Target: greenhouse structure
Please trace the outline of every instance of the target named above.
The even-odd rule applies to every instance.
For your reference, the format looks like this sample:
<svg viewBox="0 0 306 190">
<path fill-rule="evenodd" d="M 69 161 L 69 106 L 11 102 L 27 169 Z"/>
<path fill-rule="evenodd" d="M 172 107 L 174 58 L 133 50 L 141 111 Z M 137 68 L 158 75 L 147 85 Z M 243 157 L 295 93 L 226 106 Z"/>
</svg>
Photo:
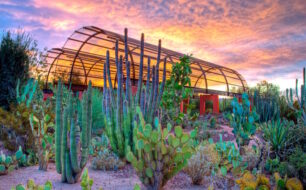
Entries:
<svg viewBox="0 0 306 190">
<path fill-rule="evenodd" d="M 67 40 L 62 48 L 53 48 L 47 52 L 46 61 L 48 65 L 46 77 L 46 88 L 48 88 L 48 83 L 55 82 L 60 78 L 67 84 L 72 84 L 72 89 L 76 91 L 81 91 L 85 89 L 90 80 L 94 86 L 102 88 L 104 83 L 103 78 L 103 72 L 107 49 L 110 53 L 110 64 L 111 76 L 113 83 L 113 87 L 117 88 L 115 56 L 115 41 L 119 40 L 119 56 L 124 56 L 124 49 L 125 43 L 123 35 L 112 32 L 93 26 L 86 26 L 75 31 Z M 219 112 L 219 95 L 224 96 L 240 96 L 242 92 L 247 91 L 247 84 L 243 76 L 234 70 L 192 57 L 191 64 L 192 73 L 190 77 L 191 81 L 191 87 L 193 88 L 195 97 L 200 97 L 200 112 L 202 115 L 205 111 L 205 100 L 212 100 L 214 104 L 213 112 Z M 140 55 L 140 41 L 129 37 L 127 41 L 128 47 L 129 60 L 131 64 L 131 73 L 132 86 L 137 86 Z M 167 57 L 166 72 L 166 78 L 168 78 L 172 68 L 173 63 L 179 62 L 179 58 L 185 55 L 165 48 L 161 48 L 161 60 Z M 156 64 L 156 59 L 159 46 L 146 43 L 144 45 L 144 59 L 150 57 L 151 61 L 151 66 Z M 147 63 L 144 61 L 143 70 L 144 74 L 143 81 L 146 82 Z M 163 64 L 160 64 L 159 71 L 160 81 L 162 80 Z M 126 71 L 123 67 L 123 80 L 125 80 Z"/>
</svg>

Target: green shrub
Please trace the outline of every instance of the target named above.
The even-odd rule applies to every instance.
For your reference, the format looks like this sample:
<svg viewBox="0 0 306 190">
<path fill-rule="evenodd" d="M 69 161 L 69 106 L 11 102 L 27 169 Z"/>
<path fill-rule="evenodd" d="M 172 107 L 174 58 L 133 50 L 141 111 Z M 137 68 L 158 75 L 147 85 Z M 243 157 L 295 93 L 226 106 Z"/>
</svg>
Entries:
<svg viewBox="0 0 306 190">
<path fill-rule="evenodd" d="M 205 103 L 205 109 L 208 113 L 212 113 L 213 107 L 213 101 L 209 100 L 208 99 Z"/>
<path fill-rule="evenodd" d="M 300 147 L 296 147 L 294 151 L 289 157 L 289 163 L 294 167 L 297 172 L 299 178 L 301 179 L 305 179 L 306 175 L 306 154 Z"/>
<path fill-rule="evenodd" d="M 23 83 L 27 81 L 30 76 L 30 67 L 34 66 L 40 63 L 38 59 L 39 54 L 36 42 L 27 34 L 19 32 L 15 34 L 9 31 L 4 34 L 0 40 L 0 79 L 0 106 L 7 110 L 9 109 L 10 104 L 14 104 L 17 102 L 15 89 L 16 89 L 18 79 Z"/>
<path fill-rule="evenodd" d="M 215 128 L 216 126 L 216 124 L 217 122 L 215 117 L 211 117 L 210 122 L 210 126 L 211 128 Z"/>
</svg>

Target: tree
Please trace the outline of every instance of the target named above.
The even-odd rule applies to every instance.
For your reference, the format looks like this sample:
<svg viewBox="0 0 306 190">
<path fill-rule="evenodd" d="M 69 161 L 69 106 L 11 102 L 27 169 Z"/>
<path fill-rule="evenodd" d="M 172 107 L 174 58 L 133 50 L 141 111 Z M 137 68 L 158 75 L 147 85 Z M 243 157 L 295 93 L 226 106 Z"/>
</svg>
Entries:
<svg viewBox="0 0 306 190">
<path fill-rule="evenodd" d="M 4 34 L 0 40 L 0 93 L 0 106 L 8 110 L 10 104 L 16 102 L 16 88 L 18 79 L 20 79 L 22 85 L 27 82 L 30 76 L 30 68 L 41 64 L 38 60 L 40 54 L 37 48 L 37 43 L 30 36 L 30 35 L 23 32 L 12 33 L 9 31 Z"/>
</svg>

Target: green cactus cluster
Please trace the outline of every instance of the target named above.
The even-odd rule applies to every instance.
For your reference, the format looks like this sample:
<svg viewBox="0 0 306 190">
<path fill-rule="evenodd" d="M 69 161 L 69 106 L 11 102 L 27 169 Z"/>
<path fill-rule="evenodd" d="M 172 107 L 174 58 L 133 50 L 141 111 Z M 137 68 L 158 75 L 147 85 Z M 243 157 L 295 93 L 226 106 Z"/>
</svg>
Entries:
<svg viewBox="0 0 306 190">
<path fill-rule="evenodd" d="M 22 184 L 18 184 L 16 187 L 12 187 L 11 190 L 52 190 L 53 186 L 51 181 L 47 181 L 44 185 L 39 185 L 35 184 L 34 180 L 31 179 L 27 181 L 27 184 L 25 188 Z"/>
<path fill-rule="evenodd" d="M 234 143 L 229 141 L 223 141 L 222 138 L 222 134 L 220 134 L 220 138 L 219 142 L 216 142 L 215 147 L 215 148 L 218 153 L 220 157 L 220 163 L 217 164 L 212 172 L 213 173 L 214 173 L 216 169 L 220 171 L 222 175 L 226 176 L 227 172 L 231 169 L 241 169 L 240 173 L 242 171 L 247 167 L 247 163 L 242 164 L 243 159 L 238 149 L 236 148 Z"/>
<path fill-rule="evenodd" d="M 166 128 L 162 129 L 159 119 L 155 118 L 154 125 L 153 127 L 150 123 L 146 123 L 142 114 L 141 109 L 137 106 L 136 111 L 138 116 L 139 122 L 134 121 L 135 125 L 134 131 L 136 146 L 136 154 L 131 151 L 127 154 L 127 159 L 133 166 L 144 185 L 149 189 L 160 189 L 174 176 L 188 164 L 188 160 L 192 155 L 194 151 L 195 139 L 197 133 L 196 129 L 188 133 L 184 133 L 181 126 L 176 126 L 174 129 L 174 133 L 172 133 L 172 127 L 169 123 Z"/>
<path fill-rule="evenodd" d="M 15 169 L 16 168 L 16 164 L 15 166 L 14 161 L 12 157 L 11 156 L 7 156 L 1 152 L 0 159 L 0 175 L 5 175 L 9 172 Z"/>
<path fill-rule="evenodd" d="M 259 118 L 259 122 L 269 122 L 267 121 L 278 119 L 276 118 L 280 117 L 280 108 L 277 99 L 268 97 L 262 97 L 259 93 L 258 91 L 255 91 L 253 96 L 254 106 L 256 109 L 257 114 L 258 112 Z"/>
<path fill-rule="evenodd" d="M 18 104 L 25 103 L 26 107 L 30 108 L 29 107 L 30 105 L 33 100 L 34 96 L 37 95 L 37 88 L 39 88 L 38 84 L 38 80 L 30 79 L 27 83 L 23 88 L 21 93 L 20 81 L 18 78 L 16 90 L 16 94 L 17 102 Z"/>
<path fill-rule="evenodd" d="M 20 167 L 24 167 L 30 165 L 29 163 L 29 159 L 26 155 L 26 154 L 23 153 L 21 146 L 19 146 L 19 148 L 15 154 L 15 158 L 17 162 L 19 168 Z"/>
<path fill-rule="evenodd" d="M 87 91 L 83 93 L 81 104 L 81 109 L 78 109 L 78 98 L 74 98 L 72 94 L 70 94 L 67 104 L 63 106 L 62 97 L 62 84 L 60 80 L 57 87 L 56 108 L 56 118 L 55 141 L 55 149 L 56 169 L 58 173 L 62 174 L 62 182 L 76 183 L 80 177 L 83 169 L 87 163 L 91 138 L 92 114 L 92 104 L 91 100 L 92 96 L 92 92 L 91 81 L 89 83 Z M 81 155 L 77 154 L 81 151 Z"/>
<path fill-rule="evenodd" d="M 301 120 L 303 123 L 305 127 L 306 125 L 306 79 L 305 68 L 303 68 L 303 83 L 300 87 L 300 90 L 301 92 L 299 96 L 299 90 L 298 79 L 296 79 L 295 98 L 295 100 L 293 96 L 293 90 L 292 88 L 288 89 L 286 89 L 286 96 L 288 104 L 292 109 L 297 111 L 297 112 L 301 113 Z M 296 98 L 297 103 L 298 101 L 299 108 L 297 108 L 293 106 Z"/>
<path fill-rule="evenodd" d="M 132 96 L 130 74 L 130 62 L 128 59 L 127 30 L 125 30 L 124 41 L 125 39 L 125 60 L 122 56 L 118 57 L 119 52 L 118 43 L 116 40 L 115 51 L 115 58 L 117 70 L 116 80 L 117 82 L 117 89 L 115 90 L 111 79 L 110 68 L 110 63 L 109 50 L 106 54 L 106 64 L 104 64 L 104 71 L 103 106 L 103 111 L 105 118 L 106 133 L 109 139 L 112 150 L 121 158 L 125 158 L 127 151 L 127 147 L 131 147 L 131 149 L 135 151 L 135 147 L 133 137 L 134 111 L 136 106 L 140 106 L 141 109 L 147 122 L 151 123 L 156 115 L 160 104 L 166 78 L 166 58 L 164 59 L 164 63 L 162 81 L 161 85 L 159 85 L 159 67 L 161 52 L 161 41 L 159 41 L 157 60 L 156 65 L 151 68 L 150 65 L 150 58 L 148 58 L 147 66 L 146 85 L 142 85 L 144 62 L 144 35 L 141 36 L 140 53 L 140 61 L 138 81 L 136 96 Z M 123 83 L 123 65 L 125 63 L 126 73 L 125 86 Z"/>
<path fill-rule="evenodd" d="M 34 115 L 32 112 L 29 118 L 29 119 L 31 127 L 32 133 L 35 139 L 35 146 L 38 154 L 39 164 L 39 170 L 43 170 L 46 171 L 48 166 L 50 156 L 52 155 L 52 150 L 54 142 L 54 137 L 53 133 L 49 133 L 51 128 L 53 132 L 54 127 L 54 123 L 52 122 L 51 117 L 50 115 L 45 113 L 43 107 L 39 107 L 41 108 L 41 117 L 39 116 Z"/>
<path fill-rule="evenodd" d="M 18 147 L 20 148 L 16 151 L 15 155 L 10 156 L 6 155 L 2 152 L 1 151 L 0 158 L 0 175 L 5 175 L 14 170 L 20 167 L 24 167 L 29 165 L 29 158 L 23 152 L 21 146 Z"/>
<path fill-rule="evenodd" d="M 238 102 L 237 98 L 234 98 L 231 104 L 232 104 L 233 110 L 231 115 L 229 115 L 230 125 L 233 129 L 233 132 L 236 137 L 236 141 L 239 148 L 242 145 L 247 145 L 249 142 L 251 136 L 255 134 L 256 130 L 255 121 L 257 121 L 258 117 L 258 116 L 254 108 L 251 112 L 250 108 L 250 104 L 251 105 L 247 94 L 245 92 L 242 96 L 242 103 Z"/>
</svg>

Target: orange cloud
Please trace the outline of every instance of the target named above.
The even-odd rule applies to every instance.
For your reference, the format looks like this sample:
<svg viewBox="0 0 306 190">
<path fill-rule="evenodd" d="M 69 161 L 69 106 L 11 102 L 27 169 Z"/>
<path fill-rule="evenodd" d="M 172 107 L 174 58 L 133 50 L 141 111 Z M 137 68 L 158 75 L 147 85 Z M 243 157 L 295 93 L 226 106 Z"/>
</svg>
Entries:
<svg viewBox="0 0 306 190">
<path fill-rule="evenodd" d="M 9 14 L 13 20 L 20 22 L 22 27 L 33 33 L 38 37 L 43 35 L 41 30 L 46 33 L 47 38 L 42 39 L 49 48 L 59 44 L 63 45 L 65 40 L 74 30 L 85 25 L 93 25 L 122 34 L 124 27 L 129 28 L 129 36 L 139 38 L 141 33 L 145 33 L 146 42 L 156 44 L 158 39 L 162 39 L 162 46 L 183 53 L 191 53 L 196 57 L 235 69 L 243 75 L 251 85 L 261 79 L 274 80 L 279 72 L 287 79 L 299 77 L 296 73 L 302 66 L 306 66 L 306 55 L 304 51 L 306 47 L 306 4 L 304 0 L 283 1 L 279 0 L 264 0 L 259 2 L 251 1 L 197 0 L 193 1 L 179 0 L 138 1 L 130 0 L 95 1 L 77 0 L 73 1 L 55 0 L 33 0 L 18 4 L 7 0 L 0 4 L 0 11 Z M 6 28 L 13 28 L 13 26 L 6 26 Z M 283 84 L 282 88 L 288 87 Z"/>
</svg>

